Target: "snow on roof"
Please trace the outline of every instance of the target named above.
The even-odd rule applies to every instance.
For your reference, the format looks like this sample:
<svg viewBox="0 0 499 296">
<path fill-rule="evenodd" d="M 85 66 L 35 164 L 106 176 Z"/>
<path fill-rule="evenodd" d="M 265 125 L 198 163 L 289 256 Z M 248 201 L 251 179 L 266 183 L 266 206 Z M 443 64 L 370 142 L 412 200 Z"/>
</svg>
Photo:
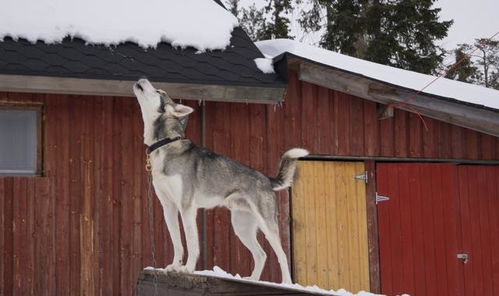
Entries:
<svg viewBox="0 0 499 296">
<path fill-rule="evenodd" d="M 256 65 L 259 70 L 266 74 L 270 74 L 275 73 L 274 67 L 273 66 L 273 62 L 272 58 L 255 58 L 254 61 Z"/>
<path fill-rule="evenodd" d="M 364 291 L 359 291 L 358 293 L 354 294 L 344 289 L 332 290 L 327 290 L 320 288 L 316 285 L 312 286 L 303 286 L 299 284 L 295 284 L 277 283 L 265 281 L 258 280 L 254 280 L 243 278 L 238 274 L 234 275 L 228 273 L 218 266 L 214 266 L 213 270 L 194 271 L 194 274 L 214 277 L 248 283 L 257 284 L 261 286 L 289 289 L 298 292 L 305 292 L 312 293 L 316 295 L 348 296 L 381 296 L 381 295 L 368 292 Z M 149 267 L 145 269 L 153 270 L 153 268 Z"/>
<path fill-rule="evenodd" d="M 57 43 L 67 36 L 83 38 L 86 42 L 95 44 L 116 45 L 123 42 L 132 41 L 143 47 L 154 47 L 160 42 L 166 42 L 175 47 L 186 47 L 191 46 L 201 51 L 223 49 L 229 45 L 232 31 L 238 24 L 237 19 L 222 7 L 211 0 L 148 0 L 144 1 L 126 0 L 17 0 L 13 1 L 3 1 L 0 11 L 0 41 L 7 36 L 14 38 L 24 38 L 32 42 L 39 40 L 49 43 Z"/>
<path fill-rule="evenodd" d="M 344 55 L 324 49 L 301 43 L 297 41 L 285 39 L 276 39 L 257 42 L 256 44 L 262 53 L 274 57 L 278 56 L 286 52 L 324 65 L 333 67 L 380 81 L 406 88 L 419 91 L 435 78 L 435 76 L 427 75 L 375 63 Z M 485 106 L 490 108 L 499 109 L 499 91 L 492 89 L 448 79 L 441 78 L 424 90 L 423 93 L 442 97 L 451 98 L 460 101 Z"/>
</svg>

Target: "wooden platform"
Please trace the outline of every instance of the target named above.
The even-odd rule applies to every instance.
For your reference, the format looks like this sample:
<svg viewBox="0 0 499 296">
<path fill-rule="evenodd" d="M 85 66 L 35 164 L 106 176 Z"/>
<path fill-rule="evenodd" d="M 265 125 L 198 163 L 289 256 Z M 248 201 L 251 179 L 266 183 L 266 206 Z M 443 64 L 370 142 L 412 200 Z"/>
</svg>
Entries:
<svg viewBox="0 0 499 296">
<path fill-rule="evenodd" d="M 266 282 L 250 282 L 245 280 L 193 274 L 171 273 L 165 273 L 161 271 L 149 270 L 145 270 L 140 273 L 136 288 L 136 296 L 143 296 L 164 295 L 179 296 L 192 296 L 205 295 L 209 296 L 222 295 L 260 295 L 327 295 L 325 294 L 308 292 L 297 289 L 285 287 L 278 287 L 278 285 Z"/>
</svg>

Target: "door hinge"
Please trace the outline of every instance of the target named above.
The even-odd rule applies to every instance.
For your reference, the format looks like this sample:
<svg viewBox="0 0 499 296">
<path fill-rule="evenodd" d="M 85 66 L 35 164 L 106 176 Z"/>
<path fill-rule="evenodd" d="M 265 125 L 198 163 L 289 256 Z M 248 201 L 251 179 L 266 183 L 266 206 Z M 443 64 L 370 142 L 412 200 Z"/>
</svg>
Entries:
<svg viewBox="0 0 499 296">
<path fill-rule="evenodd" d="M 390 198 L 389 197 L 380 195 L 376 192 L 376 204 L 380 203 L 378 202 L 388 201 Z"/>
<path fill-rule="evenodd" d="M 364 173 L 356 175 L 354 177 L 355 180 L 363 180 L 367 185 L 368 181 L 368 173 L 366 170 Z"/>
</svg>

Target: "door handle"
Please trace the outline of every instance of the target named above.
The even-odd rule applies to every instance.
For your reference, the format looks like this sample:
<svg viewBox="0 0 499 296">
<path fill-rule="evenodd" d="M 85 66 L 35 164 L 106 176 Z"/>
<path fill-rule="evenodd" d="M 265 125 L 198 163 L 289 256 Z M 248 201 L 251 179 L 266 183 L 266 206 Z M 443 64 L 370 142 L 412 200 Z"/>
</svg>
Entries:
<svg viewBox="0 0 499 296">
<path fill-rule="evenodd" d="M 462 260 L 462 263 L 465 264 L 468 262 L 468 254 L 464 253 L 459 253 L 461 254 L 457 254 L 457 258 Z"/>
</svg>

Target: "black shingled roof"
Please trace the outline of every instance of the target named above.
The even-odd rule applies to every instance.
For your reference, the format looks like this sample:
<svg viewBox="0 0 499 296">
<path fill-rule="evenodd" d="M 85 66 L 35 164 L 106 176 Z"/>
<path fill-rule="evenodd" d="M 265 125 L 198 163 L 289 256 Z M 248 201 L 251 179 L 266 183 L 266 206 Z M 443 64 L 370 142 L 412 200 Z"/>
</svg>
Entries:
<svg viewBox="0 0 499 296">
<path fill-rule="evenodd" d="M 110 46 L 85 44 L 84 40 L 67 38 L 60 44 L 46 44 L 41 41 L 34 44 L 24 39 L 14 40 L 8 37 L 0 43 L 0 74 L 82 78 L 87 79 L 119 80 L 132 81 L 145 76 L 153 81 L 175 83 L 205 84 L 268 87 L 284 87 L 285 83 L 277 74 L 264 74 L 256 66 L 253 60 L 263 56 L 246 34 L 241 28 L 237 27 L 233 31 L 230 45 L 223 51 L 218 50 L 199 53 L 193 48 L 177 49 L 166 43 L 161 43 L 155 48 L 144 49 L 136 44 L 129 42 L 114 46 Z"/>
</svg>

